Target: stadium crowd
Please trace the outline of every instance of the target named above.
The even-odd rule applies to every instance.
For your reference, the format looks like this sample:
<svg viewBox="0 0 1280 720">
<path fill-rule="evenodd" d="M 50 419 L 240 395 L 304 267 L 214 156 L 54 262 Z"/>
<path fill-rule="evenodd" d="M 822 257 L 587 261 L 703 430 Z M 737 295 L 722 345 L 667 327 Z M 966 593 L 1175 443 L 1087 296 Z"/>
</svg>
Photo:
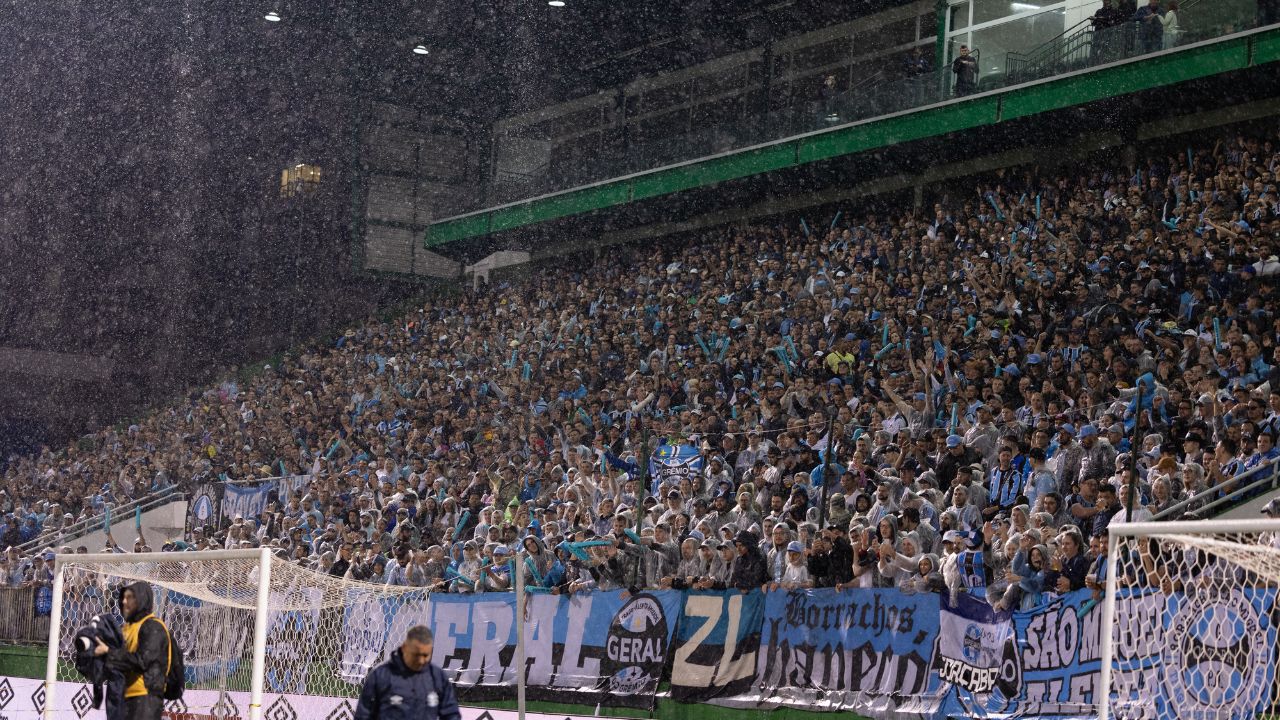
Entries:
<svg viewBox="0 0 1280 720">
<path fill-rule="evenodd" d="M 309 483 L 250 518 L 234 517 L 164 544 L 164 551 L 269 546 L 293 562 L 351 580 L 469 592 L 509 590 L 517 556 L 529 587 L 555 593 L 637 587 L 895 587 L 924 592 L 978 588 L 1002 607 L 1032 606 L 1049 593 L 1099 585 L 1102 567 L 1095 560 L 1110 523 L 1130 519 L 1125 502 L 1134 491 L 1133 519 L 1148 518 L 1187 499 L 1239 494 L 1240 474 L 1268 469 L 1280 427 L 1280 195 L 1280 150 L 1272 136 L 1225 138 L 1214 145 L 1146 160 L 1137 167 L 1097 166 L 1071 172 L 1006 171 L 976 183 L 971 193 L 923 210 L 841 217 L 819 230 L 804 224 L 719 230 L 697 241 L 618 248 L 583 266 L 540 267 L 530 277 L 435 300 L 395 322 L 369 321 L 336 340 L 306 347 L 243 386 L 229 382 L 190 397 L 119 434 L 100 433 L 93 446 L 9 460 L 0 497 L 0 535 L 10 545 L 111 500 L 169 483 L 307 473 Z M 701 452 L 704 470 L 665 484 L 646 483 L 645 457 L 661 444 L 690 444 Z M 0 567 L 4 585 L 39 583 L 48 577 L 46 556 L 24 559 L 12 547 Z"/>
</svg>

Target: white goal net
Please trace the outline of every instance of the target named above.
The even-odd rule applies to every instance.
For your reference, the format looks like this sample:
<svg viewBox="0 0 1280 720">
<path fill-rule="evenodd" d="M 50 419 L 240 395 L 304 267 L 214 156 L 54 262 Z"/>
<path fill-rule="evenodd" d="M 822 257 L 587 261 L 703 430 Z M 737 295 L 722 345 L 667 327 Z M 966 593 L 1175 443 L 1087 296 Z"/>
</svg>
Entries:
<svg viewBox="0 0 1280 720">
<path fill-rule="evenodd" d="M 93 694 L 75 665 L 74 636 L 97 616 L 119 615 L 118 596 L 122 587 L 139 581 L 151 585 L 155 613 L 165 622 L 184 651 L 187 685 L 183 699 L 168 704 L 169 711 L 216 718 L 349 718 L 366 671 L 389 657 L 408 631 L 408 623 L 426 619 L 426 589 L 353 582 L 311 571 L 257 550 L 221 552 L 59 556 L 60 583 L 55 581 L 51 648 L 47 679 L 46 717 L 84 717 Z"/>
<path fill-rule="evenodd" d="M 1277 591 L 1280 587 L 1280 522 L 1253 520 L 1112 524 L 1102 633 L 1111 640 L 1103 643 L 1100 714 L 1102 719 L 1219 720 L 1271 717 L 1277 706 Z"/>
</svg>

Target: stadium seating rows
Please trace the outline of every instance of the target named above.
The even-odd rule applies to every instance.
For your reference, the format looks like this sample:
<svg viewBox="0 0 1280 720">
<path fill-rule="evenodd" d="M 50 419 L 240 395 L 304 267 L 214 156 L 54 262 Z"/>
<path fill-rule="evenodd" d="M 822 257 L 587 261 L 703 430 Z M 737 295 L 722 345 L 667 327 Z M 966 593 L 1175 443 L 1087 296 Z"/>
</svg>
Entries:
<svg viewBox="0 0 1280 720">
<path fill-rule="evenodd" d="M 170 485 L 309 472 L 309 485 L 256 518 L 233 518 L 165 544 L 164 550 L 270 546 L 301 564 L 351 579 L 467 592 L 510 588 L 511 551 L 526 553 L 534 585 L 559 593 L 618 587 L 751 585 L 901 587 L 924 592 L 977 587 L 1003 606 L 1034 605 L 1051 593 L 1097 584 L 1096 550 L 1109 522 L 1126 519 L 1128 489 L 1136 491 L 1135 518 L 1148 517 L 1208 489 L 1228 495 L 1233 477 L 1273 462 L 1280 417 L 1280 318 L 1277 312 L 1280 152 L 1273 136 L 1229 140 L 1132 168 L 1091 167 L 1074 176 L 1017 171 L 979 182 L 970 196 L 923 211 L 847 218 L 815 231 L 806 224 L 715 231 L 698 241 L 615 249 L 599 264 L 542 267 L 532 278 L 435 300 L 393 323 L 369 321 L 333 341 L 309 346 L 244 385 L 228 381 L 83 446 L 10 459 L 0 489 L 0 539 L 12 546 L 136 494 Z M 658 446 L 696 448 L 702 470 L 658 487 L 642 488 L 644 458 Z M 48 552 L 25 558 L 11 547 L 0 566 L 0 585 L 48 583 Z M 970 548 L 985 554 L 979 570 L 962 554 Z"/>
</svg>

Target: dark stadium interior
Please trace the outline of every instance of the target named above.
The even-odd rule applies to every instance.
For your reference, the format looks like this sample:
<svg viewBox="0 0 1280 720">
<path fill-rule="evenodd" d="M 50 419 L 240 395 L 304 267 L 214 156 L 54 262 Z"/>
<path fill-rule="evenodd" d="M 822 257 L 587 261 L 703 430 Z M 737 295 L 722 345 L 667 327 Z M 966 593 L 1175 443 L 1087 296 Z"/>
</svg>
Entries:
<svg viewBox="0 0 1280 720">
<path fill-rule="evenodd" d="M 353 103 L 382 98 L 451 117 L 468 144 L 484 145 L 488 123 L 504 115 L 596 90 L 870 11 L 875 6 L 811 1 L 575 3 L 561 9 L 521 0 L 426 3 L 412 1 L 156 3 L 76 1 L 53 14 L 32 3 L 8 3 L 0 12 L 1 64 L 5 77 L 0 175 L 5 191 L 0 221 L 0 419 L 64 436 L 73 429 L 98 426 L 230 366 L 264 358 L 298 340 L 341 324 L 406 291 L 393 277 L 371 282 L 352 273 L 348 237 Z M 325 174 L 317 194 L 290 200 L 277 196 L 279 172 L 298 161 L 318 164 Z M 408 52 L 418 42 L 432 48 L 426 60 Z M 278 11 L 286 22 L 263 22 L 266 10 Z"/>
</svg>

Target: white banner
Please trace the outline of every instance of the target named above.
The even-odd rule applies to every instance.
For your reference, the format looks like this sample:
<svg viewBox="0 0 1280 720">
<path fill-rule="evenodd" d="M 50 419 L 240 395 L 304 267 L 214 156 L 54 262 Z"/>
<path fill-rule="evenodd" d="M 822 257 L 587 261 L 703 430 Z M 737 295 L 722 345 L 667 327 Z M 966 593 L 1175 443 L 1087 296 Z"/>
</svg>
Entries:
<svg viewBox="0 0 1280 720">
<path fill-rule="evenodd" d="M 190 689 L 185 692 L 183 700 L 166 703 L 165 720 L 248 720 L 249 692 L 220 692 Z M 351 720 L 354 714 L 356 699 L 268 693 L 264 695 L 264 717 L 273 720 Z M 0 720 L 43 720 L 46 698 L 43 680 L 0 676 Z M 57 682 L 52 717 L 61 720 L 105 720 L 105 710 L 92 708 L 92 688 L 84 683 Z M 461 710 L 462 720 L 517 720 L 518 714 L 513 710 L 494 710 L 463 706 Z M 594 720 L 589 716 L 572 716 L 526 713 L 527 720 Z"/>
<path fill-rule="evenodd" d="M 944 684 L 950 684 L 970 693 L 986 695 L 999 690 L 1009 699 L 1015 698 L 1020 684 L 1020 668 L 1011 611 L 995 611 L 986 601 L 966 593 L 959 594 L 956 605 L 951 603 L 949 592 L 941 594 L 938 640 L 934 656 L 934 666 Z"/>
</svg>

